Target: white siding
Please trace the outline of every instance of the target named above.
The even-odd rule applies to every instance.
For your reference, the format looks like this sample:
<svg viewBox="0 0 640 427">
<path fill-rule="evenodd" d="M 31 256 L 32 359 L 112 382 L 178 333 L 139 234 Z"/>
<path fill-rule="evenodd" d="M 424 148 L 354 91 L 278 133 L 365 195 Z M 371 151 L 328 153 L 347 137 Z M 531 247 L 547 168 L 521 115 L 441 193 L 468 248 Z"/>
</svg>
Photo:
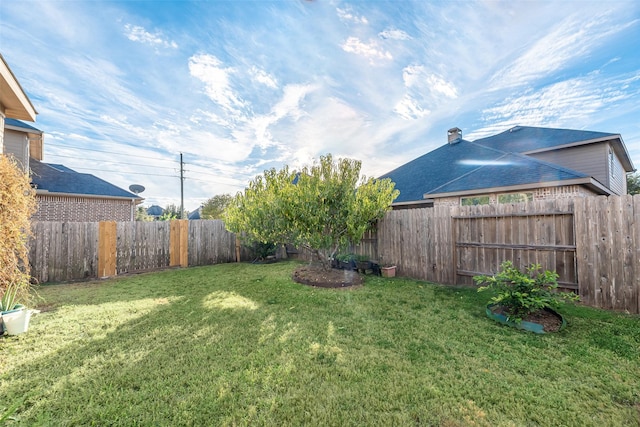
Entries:
<svg viewBox="0 0 640 427">
<path fill-rule="evenodd" d="M 28 167 L 28 139 L 26 133 L 5 129 L 4 136 L 4 146 L 3 150 L 4 154 L 9 155 L 9 154 L 13 155 L 18 162 L 26 171 Z"/>
</svg>

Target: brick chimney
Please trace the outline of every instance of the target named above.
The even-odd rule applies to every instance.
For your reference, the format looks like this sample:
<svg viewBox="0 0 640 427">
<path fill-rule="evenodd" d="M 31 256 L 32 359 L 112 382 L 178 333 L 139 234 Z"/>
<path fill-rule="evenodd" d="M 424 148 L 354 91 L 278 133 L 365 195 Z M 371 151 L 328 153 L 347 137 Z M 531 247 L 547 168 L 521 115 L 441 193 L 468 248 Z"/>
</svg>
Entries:
<svg viewBox="0 0 640 427">
<path fill-rule="evenodd" d="M 448 143 L 451 144 L 455 144 L 459 142 L 462 138 L 462 130 L 456 127 L 449 129 L 447 133 L 448 137 Z"/>
</svg>

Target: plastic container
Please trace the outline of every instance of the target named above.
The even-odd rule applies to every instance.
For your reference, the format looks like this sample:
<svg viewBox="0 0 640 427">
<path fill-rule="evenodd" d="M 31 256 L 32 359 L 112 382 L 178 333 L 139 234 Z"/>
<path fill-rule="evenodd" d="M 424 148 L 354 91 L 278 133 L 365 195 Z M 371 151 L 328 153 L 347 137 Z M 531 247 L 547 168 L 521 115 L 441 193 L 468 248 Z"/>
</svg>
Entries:
<svg viewBox="0 0 640 427">
<path fill-rule="evenodd" d="M 2 314 L 2 320 L 4 325 L 4 329 L 8 335 L 18 335 L 27 332 L 31 315 L 33 314 L 34 310 L 21 309 L 23 310 L 15 310 L 8 312 Z"/>
</svg>

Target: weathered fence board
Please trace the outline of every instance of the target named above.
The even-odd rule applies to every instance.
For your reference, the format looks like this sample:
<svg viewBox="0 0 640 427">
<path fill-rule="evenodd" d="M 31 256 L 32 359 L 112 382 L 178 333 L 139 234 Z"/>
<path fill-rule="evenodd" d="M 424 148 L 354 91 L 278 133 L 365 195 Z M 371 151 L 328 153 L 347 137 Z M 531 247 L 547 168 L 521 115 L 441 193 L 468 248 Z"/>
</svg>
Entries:
<svg viewBox="0 0 640 427">
<path fill-rule="evenodd" d="M 199 265 L 205 265 L 223 263 L 227 263 L 236 261 L 236 238 L 234 233 L 227 231 L 223 221 L 219 220 L 193 220 L 189 222 L 189 243 L 188 250 L 190 266 Z"/>
<path fill-rule="evenodd" d="M 56 222 L 32 222 L 32 236 L 29 247 L 31 252 L 29 256 L 32 276 L 39 283 L 63 281 L 89 277 L 97 277 L 98 267 L 98 223 Z"/>
<path fill-rule="evenodd" d="M 519 268 L 524 268 L 534 263 L 542 265 L 545 269 L 556 270 L 560 276 L 559 283 L 565 288 L 578 289 L 577 278 L 575 274 L 575 254 L 576 246 L 573 230 L 573 207 L 566 200 L 529 202 L 525 204 L 504 204 L 460 207 L 452 217 L 455 237 L 455 284 L 473 284 L 472 277 L 481 274 L 495 274 L 503 261 L 510 260 Z"/>
</svg>

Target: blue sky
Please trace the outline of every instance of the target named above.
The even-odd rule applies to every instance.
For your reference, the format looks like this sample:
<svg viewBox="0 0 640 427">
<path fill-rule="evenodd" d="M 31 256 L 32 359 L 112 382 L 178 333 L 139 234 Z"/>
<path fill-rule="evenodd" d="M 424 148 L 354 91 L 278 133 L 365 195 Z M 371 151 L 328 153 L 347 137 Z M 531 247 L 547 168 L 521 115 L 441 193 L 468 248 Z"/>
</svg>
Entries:
<svg viewBox="0 0 640 427">
<path fill-rule="evenodd" d="M 80 172 L 91 173 L 124 188 L 134 183 L 145 185 L 145 205 L 180 203 L 179 152 L 186 162 L 185 209 L 192 210 L 209 197 L 243 190 L 251 179 L 270 167 L 301 167 L 325 153 L 362 160 L 364 174 L 377 177 L 445 143 L 447 129 L 458 126 L 469 141 L 521 125 L 556 127 L 621 133 L 636 167 L 640 164 L 640 1 L 334 1 L 330 0 L 246 1 L 55 1 L 3 0 L 0 4 L 0 50 L 39 112 L 36 126 L 45 132 L 45 162 L 63 164 Z"/>
</svg>

